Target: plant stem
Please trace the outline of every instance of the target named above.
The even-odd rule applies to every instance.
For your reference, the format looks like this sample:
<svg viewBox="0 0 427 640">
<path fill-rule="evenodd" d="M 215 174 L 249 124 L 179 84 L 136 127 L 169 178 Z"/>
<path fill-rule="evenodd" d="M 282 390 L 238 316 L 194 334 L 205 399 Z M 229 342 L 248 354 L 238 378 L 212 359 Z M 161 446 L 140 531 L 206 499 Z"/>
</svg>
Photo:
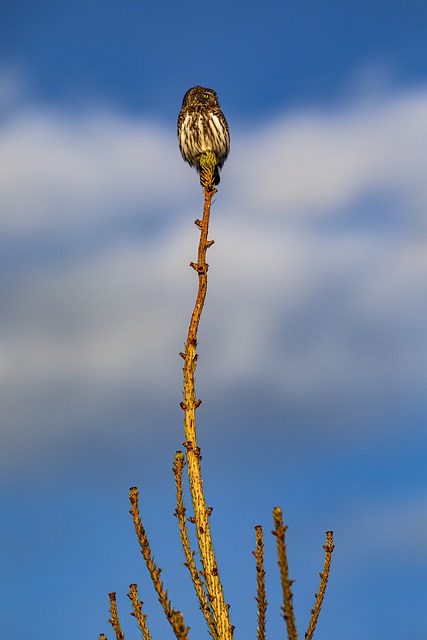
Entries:
<svg viewBox="0 0 427 640">
<path fill-rule="evenodd" d="M 275 528 L 273 533 L 276 537 L 278 561 L 281 579 L 283 599 L 283 616 L 285 620 L 287 628 L 288 640 L 297 640 L 298 636 L 297 631 L 293 603 L 292 585 L 294 581 L 289 578 L 289 570 L 286 550 L 285 533 L 288 527 L 284 525 L 282 511 L 278 506 L 273 509 L 273 516 Z"/>
<path fill-rule="evenodd" d="M 233 630 L 229 617 L 228 606 L 225 601 L 214 551 L 210 528 L 209 518 L 210 512 L 207 507 L 203 489 L 200 461 L 200 449 L 197 442 L 196 429 L 196 410 L 200 403 L 196 398 L 195 383 L 195 373 L 197 362 L 197 332 L 206 296 L 208 264 L 206 262 L 206 251 L 214 243 L 208 240 L 209 222 L 212 197 L 217 191 L 213 184 L 213 174 L 209 176 L 209 169 L 205 169 L 203 177 L 204 181 L 204 201 L 203 218 L 194 222 L 200 230 L 197 263 L 190 263 L 198 275 L 198 290 L 195 304 L 190 323 L 185 347 L 183 372 L 184 378 L 184 400 L 181 405 L 185 413 L 184 426 L 186 455 L 190 490 L 194 512 L 194 517 L 200 557 L 203 568 L 202 574 L 205 580 L 207 591 L 216 625 L 219 640 L 230 640 L 233 636 Z"/>
<path fill-rule="evenodd" d="M 329 576 L 333 551 L 335 547 L 333 543 L 333 532 L 329 530 L 326 534 L 326 545 L 322 546 L 325 552 L 324 565 L 323 572 L 319 573 L 319 576 L 321 580 L 318 593 L 315 594 L 315 603 L 314 607 L 311 611 L 311 617 L 307 631 L 305 635 L 305 640 L 311 640 L 315 630 L 322 605 L 326 589 Z"/>
</svg>

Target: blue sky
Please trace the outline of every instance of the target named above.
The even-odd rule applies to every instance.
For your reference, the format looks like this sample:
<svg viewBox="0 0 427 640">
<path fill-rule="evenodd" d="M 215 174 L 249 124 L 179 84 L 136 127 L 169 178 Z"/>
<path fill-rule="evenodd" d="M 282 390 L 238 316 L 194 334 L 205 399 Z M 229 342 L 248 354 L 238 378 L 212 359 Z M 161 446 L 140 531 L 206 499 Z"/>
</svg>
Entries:
<svg viewBox="0 0 427 640">
<path fill-rule="evenodd" d="M 312 2 L 144 4 L 143 2 L 4 2 L 0 12 L 0 142 L 1 386 L 2 630 L 15 640 L 109 636 L 107 592 L 116 590 L 126 637 L 136 637 L 126 595 L 130 583 L 137 581 L 154 637 L 169 637 L 135 541 L 128 509 L 128 487 L 139 485 L 144 522 L 174 605 L 183 609 L 194 639 L 205 633 L 183 566 L 174 512 L 173 455 L 182 444 L 181 357 L 197 282 L 188 264 L 195 257 L 197 237 L 192 220 L 200 214 L 201 196 L 197 176 L 181 160 L 176 141 L 176 119 L 184 92 L 195 83 L 215 88 L 230 125 L 232 145 L 212 214 L 208 297 L 199 337 L 198 395 L 203 399 L 198 416 L 208 502 L 214 506 L 212 518 L 219 564 L 238 639 L 255 633 L 254 525 L 263 524 L 266 538 L 269 638 L 284 634 L 270 513 L 277 503 L 284 509 L 300 636 L 304 633 L 322 565 L 325 530 L 334 529 L 336 549 L 330 583 L 316 638 L 419 638 L 426 626 L 427 562 L 426 384 L 427 380 L 427 232 L 427 56 L 425 34 L 427 9 L 422 2 Z"/>
</svg>

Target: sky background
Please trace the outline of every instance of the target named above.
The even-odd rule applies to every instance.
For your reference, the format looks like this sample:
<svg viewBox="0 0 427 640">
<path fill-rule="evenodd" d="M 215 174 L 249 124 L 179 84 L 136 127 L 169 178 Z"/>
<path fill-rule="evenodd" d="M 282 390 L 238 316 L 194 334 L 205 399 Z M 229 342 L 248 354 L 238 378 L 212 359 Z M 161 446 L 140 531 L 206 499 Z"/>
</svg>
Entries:
<svg viewBox="0 0 427 640">
<path fill-rule="evenodd" d="M 72 2 L 4 1 L 0 10 L 0 205 L 1 545 L 1 627 L 5 637 L 73 640 L 114 634 L 108 624 L 108 592 L 116 591 L 126 638 L 138 637 L 126 595 L 130 583 L 137 582 L 154 637 L 172 637 L 152 590 L 128 514 L 128 487 L 139 486 L 143 520 L 174 606 L 183 610 L 192 638 L 208 637 L 184 567 L 174 512 L 173 455 L 182 446 L 181 357 L 197 284 L 188 262 L 195 259 L 198 237 L 193 221 L 201 212 L 202 198 L 197 176 L 179 157 L 175 121 L 186 89 L 197 84 L 214 88 L 229 122 L 232 146 L 212 212 L 208 298 L 199 333 L 198 396 L 204 401 L 197 414 L 206 491 L 220 569 L 237 639 L 256 635 L 254 525 L 261 524 L 265 530 L 269 639 L 284 637 L 271 513 L 280 504 L 287 522 L 289 561 L 300 637 L 304 635 L 322 567 L 325 531 L 334 530 L 336 547 L 327 595 L 315 638 L 335 640 L 420 638 L 427 625 L 427 323 L 427 39 L 427 5 L 420 1 L 341 0 L 199 3 L 76 0 Z"/>
</svg>

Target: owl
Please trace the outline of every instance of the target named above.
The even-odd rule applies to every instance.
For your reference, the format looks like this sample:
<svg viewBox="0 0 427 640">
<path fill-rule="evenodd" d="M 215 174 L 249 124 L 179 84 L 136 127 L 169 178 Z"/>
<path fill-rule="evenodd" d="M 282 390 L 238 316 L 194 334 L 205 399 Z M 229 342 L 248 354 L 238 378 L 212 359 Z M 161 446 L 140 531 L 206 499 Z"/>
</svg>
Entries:
<svg viewBox="0 0 427 640">
<path fill-rule="evenodd" d="M 220 181 L 219 171 L 222 167 L 229 153 L 230 147 L 230 141 L 228 125 L 226 119 L 219 106 L 217 94 L 213 89 L 196 86 L 187 91 L 183 99 L 182 107 L 178 118 L 177 129 L 179 146 L 183 159 L 200 173 L 200 157 L 207 152 L 213 152 L 216 157 L 216 164 L 214 170 L 214 184 L 218 185 Z"/>
</svg>

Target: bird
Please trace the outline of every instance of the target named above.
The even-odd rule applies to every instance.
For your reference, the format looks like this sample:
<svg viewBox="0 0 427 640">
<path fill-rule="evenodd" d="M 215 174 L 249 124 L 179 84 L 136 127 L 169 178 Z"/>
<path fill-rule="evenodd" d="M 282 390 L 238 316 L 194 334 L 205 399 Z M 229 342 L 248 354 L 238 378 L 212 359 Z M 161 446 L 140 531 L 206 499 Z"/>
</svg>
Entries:
<svg viewBox="0 0 427 640">
<path fill-rule="evenodd" d="M 185 93 L 178 118 L 177 129 L 179 146 L 182 157 L 191 167 L 195 167 L 199 174 L 202 170 L 200 160 L 203 154 L 210 152 L 215 153 L 216 161 L 213 172 L 213 180 L 215 185 L 219 185 L 220 179 L 219 170 L 222 168 L 230 150 L 230 139 L 227 121 L 219 105 L 217 93 L 212 89 L 200 86 L 194 86 Z"/>
</svg>

